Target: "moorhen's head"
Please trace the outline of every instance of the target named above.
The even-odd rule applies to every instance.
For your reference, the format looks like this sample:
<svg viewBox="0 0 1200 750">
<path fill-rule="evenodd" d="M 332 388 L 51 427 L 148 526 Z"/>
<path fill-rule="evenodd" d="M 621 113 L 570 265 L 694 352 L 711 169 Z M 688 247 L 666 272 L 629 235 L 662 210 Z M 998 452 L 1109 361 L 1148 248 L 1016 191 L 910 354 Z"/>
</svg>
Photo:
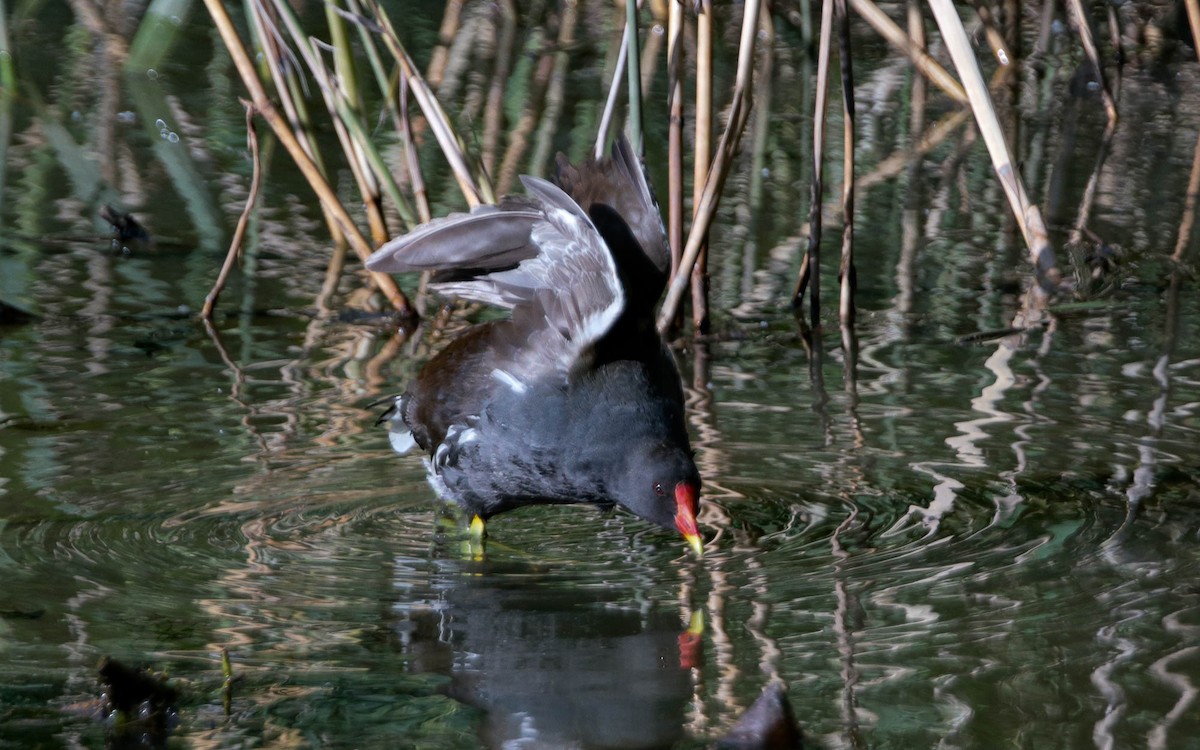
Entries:
<svg viewBox="0 0 1200 750">
<path fill-rule="evenodd" d="M 646 450 L 631 451 L 624 471 L 615 483 L 615 496 L 618 503 L 635 514 L 668 529 L 674 529 L 681 533 L 698 556 L 702 554 L 703 547 L 696 523 L 700 488 L 700 477 L 690 453 L 675 446 L 661 444 Z"/>
</svg>

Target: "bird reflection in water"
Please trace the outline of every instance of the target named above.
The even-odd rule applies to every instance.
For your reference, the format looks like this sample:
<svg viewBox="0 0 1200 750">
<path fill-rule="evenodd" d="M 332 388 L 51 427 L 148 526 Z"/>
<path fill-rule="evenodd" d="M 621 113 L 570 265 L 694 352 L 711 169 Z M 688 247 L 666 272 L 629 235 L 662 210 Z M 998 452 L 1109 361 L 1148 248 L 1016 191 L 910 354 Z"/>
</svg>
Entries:
<svg viewBox="0 0 1200 750">
<path fill-rule="evenodd" d="M 685 711 L 693 694 L 690 670 L 681 665 L 678 615 L 668 610 L 644 612 L 618 606 L 615 600 L 622 592 L 589 590 L 561 577 L 540 579 L 527 571 L 515 576 L 493 568 L 486 575 L 459 577 L 434 605 L 406 604 L 399 606 L 406 651 L 414 658 L 412 669 L 450 674 L 452 697 L 487 713 L 481 733 L 488 747 L 555 748 L 667 748 L 684 738 Z"/>
</svg>

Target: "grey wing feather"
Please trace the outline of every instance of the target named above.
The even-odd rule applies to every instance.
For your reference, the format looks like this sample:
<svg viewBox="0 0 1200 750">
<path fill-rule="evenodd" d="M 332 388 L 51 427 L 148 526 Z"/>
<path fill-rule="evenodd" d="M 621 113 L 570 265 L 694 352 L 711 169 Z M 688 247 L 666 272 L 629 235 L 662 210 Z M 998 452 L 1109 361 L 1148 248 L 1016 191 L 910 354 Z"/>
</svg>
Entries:
<svg viewBox="0 0 1200 750">
<path fill-rule="evenodd" d="M 467 271 L 467 276 L 430 284 L 441 294 L 511 309 L 518 329 L 528 336 L 528 341 L 515 343 L 505 375 L 517 381 L 554 372 L 567 378 L 588 355 L 590 348 L 609 331 L 624 309 L 625 297 L 611 252 L 587 214 L 564 190 L 541 178 L 522 176 L 522 181 L 533 200 L 532 205 L 478 207 L 469 214 L 459 214 L 436 220 L 382 246 L 366 261 L 369 269 L 390 272 L 459 269 Z"/>
<path fill-rule="evenodd" d="M 490 205 L 478 206 L 470 214 L 455 214 L 429 222 L 402 236 L 385 243 L 368 258 L 366 265 L 370 270 L 391 273 L 461 268 L 486 269 L 510 267 L 537 252 L 530 242 L 530 234 L 535 223 L 542 219 L 542 212 L 531 208 L 511 209 Z"/>
</svg>

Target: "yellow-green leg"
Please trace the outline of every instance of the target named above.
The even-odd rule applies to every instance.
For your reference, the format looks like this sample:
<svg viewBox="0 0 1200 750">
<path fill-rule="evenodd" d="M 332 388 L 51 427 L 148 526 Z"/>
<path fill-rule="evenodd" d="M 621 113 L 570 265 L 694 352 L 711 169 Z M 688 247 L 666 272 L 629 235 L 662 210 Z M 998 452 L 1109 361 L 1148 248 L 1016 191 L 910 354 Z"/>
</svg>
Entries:
<svg viewBox="0 0 1200 750">
<path fill-rule="evenodd" d="M 484 558 L 486 531 L 485 522 L 479 515 L 474 515 L 470 523 L 467 539 L 463 543 L 463 554 L 474 560 L 479 561 Z"/>
</svg>

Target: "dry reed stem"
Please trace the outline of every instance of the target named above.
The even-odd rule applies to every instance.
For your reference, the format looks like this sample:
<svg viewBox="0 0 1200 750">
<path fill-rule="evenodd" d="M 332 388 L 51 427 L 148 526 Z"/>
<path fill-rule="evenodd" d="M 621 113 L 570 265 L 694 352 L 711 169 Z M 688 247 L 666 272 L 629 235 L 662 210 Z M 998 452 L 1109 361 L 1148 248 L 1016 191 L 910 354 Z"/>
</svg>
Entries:
<svg viewBox="0 0 1200 750">
<path fill-rule="evenodd" d="M 338 223 L 358 256 L 364 261 L 372 253 L 372 248 L 340 202 L 337 196 L 270 100 L 221 0 L 203 0 L 239 73 L 251 96 L 255 109 L 263 116 L 322 202 Z M 378 287 L 401 315 L 414 318 L 415 312 L 408 300 L 392 278 L 386 274 L 369 272 Z"/>
<path fill-rule="evenodd" d="M 819 37 L 817 79 L 814 99 L 813 136 L 813 154 L 810 208 L 809 235 L 806 254 L 802 260 L 792 300 L 793 308 L 801 304 L 805 292 L 810 286 L 810 312 L 811 328 L 816 329 L 819 323 L 820 309 L 820 247 L 822 228 L 824 139 L 828 90 L 829 62 L 832 34 L 833 0 L 824 0 Z"/>
<path fill-rule="evenodd" d="M 347 7 L 358 28 L 362 46 L 367 55 L 379 91 L 384 94 L 383 105 L 392 121 L 397 136 L 403 141 L 403 134 L 407 125 L 401 115 L 401 97 L 396 95 L 402 79 L 399 75 L 391 75 L 385 67 L 377 46 L 374 32 L 367 24 L 356 22 L 364 16 L 359 0 L 347 0 Z M 382 183 L 407 229 L 424 220 L 419 208 L 415 211 L 401 192 L 391 169 L 383 161 L 377 150 L 373 148 L 374 139 L 363 132 L 362 137 L 371 150 L 371 162 L 376 170 L 376 176 Z M 410 186 L 418 202 L 423 198 L 423 185 L 418 185 L 419 174 L 412 178 Z"/>
<path fill-rule="evenodd" d="M 297 74 L 301 67 L 294 55 L 282 42 L 282 35 L 268 12 L 272 6 L 264 4 L 254 4 L 249 13 L 253 33 L 258 39 L 272 83 L 290 125 L 305 152 L 323 175 L 327 172 L 322 157 L 315 143 L 315 137 L 304 98 L 301 94 L 302 83 Z M 329 229 L 335 248 L 343 246 L 347 243 L 343 230 L 323 201 L 320 205 L 325 223 Z M 281 49 L 288 54 L 289 62 L 285 65 L 281 57 Z"/>
<path fill-rule="evenodd" d="M 606 102 L 597 131 L 597 136 L 593 153 L 595 161 L 603 158 L 607 142 L 607 134 L 610 128 L 621 86 L 621 82 L 624 75 L 627 61 L 627 49 L 629 41 L 629 34 L 622 29 L 620 48 L 617 56 Z"/>
<path fill-rule="evenodd" d="M 1007 40 L 998 27 L 987 3 L 975 0 L 970 4 L 975 9 L 984 31 L 984 35 L 998 62 L 1002 65 L 1012 64 L 1014 57 L 1009 53 Z"/>
<path fill-rule="evenodd" d="M 1027 245 L 1034 268 L 1038 288 L 1047 295 L 1057 290 L 1060 278 L 1054 254 L 1040 210 L 1029 199 L 1022 179 L 1015 167 L 992 103 L 991 98 L 968 39 L 952 0 L 929 0 L 938 26 L 970 99 L 975 118 L 988 149 L 993 165 Z"/>
<path fill-rule="evenodd" d="M 569 50 L 575 46 L 575 31 L 578 20 L 578 6 L 576 0 L 562 0 L 559 20 L 559 30 L 545 99 L 546 105 L 543 109 L 534 151 L 531 161 L 535 173 L 542 174 L 544 165 L 550 163 L 553 135 L 563 109 L 567 76 L 567 68 L 570 61 Z"/>
<path fill-rule="evenodd" d="M 1198 197 L 1200 199 L 1200 134 L 1198 134 L 1194 152 L 1192 165 L 1185 197 L 1184 212 L 1180 224 L 1179 234 L 1171 259 L 1178 263 L 1182 262 L 1190 242 L 1192 230 L 1196 218 Z"/>
<path fill-rule="evenodd" d="M 697 7 L 696 26 L 696 55 L 695 136 L 693 152 L 693 224 L 703 196 L 703 191 L 710 169 L 712 145 L 713 94 L 713 47 L 712 0 L 701 0 Z M 706 231 L 693 269 L 691 282 L 692 298 L 693 332 L 703 334 L 709 330 L 708 294 L 709 286 L 707 268 L 708 244 Z"/>
<path fill-rule="evenodd" d="M 334 131 L 363 203 L 374 245 L 380 245 L 390 238 L 379 200 L 378 184 L 368 165 L 362 148 L 358 144 L 349 127 L 350 123 L 357 123 L 357 119 L 340 86 L 325 67 L 323 61 L 317 57 L 312 72 L 329 110 Z"/>
<path fill-rule="evenodd" d="M 240 215 L 224 261 L 217 278 L 206 298 L 200 314 L 205 321 L 211 321 L 215 306 L 235 263 L 240 257 L 251 213 L 259 195 L 261 184 L 261 164 L 257 136 L 253 120 L 255 108 L 252 103 L 243 99 L 239 99 L 245 110 L 247 134 L 247 145 L 250 152 L 252 167 L 252 176 L 244 208 Z"/>
<path fill-rule="evenodd" d="M 533 72 L 529 89 L 529 101 L 517 122 L 508 135 L 508 145 L 501 163 L 497 180 L 498 191 L 502 194 L 508 194 L 517 178 L 517 174 L 537 123 L 536 111 L 548 87 L 554 63 L 553 52 L 543 51 Z"/>
<path fill-rule="evenodd" d="M 485 178 L 478 182 L 471 173 L 463 147 L 448 118 L 430 87 L 417 70 L 411 58 L 399 40 L 390 19 L 377 0 L 367 0 L 367 4 L 381 28 L 384 41 L 398 64 L 431 129 L 468 205 L 473 207 L 483 202 L 494 202 L 491 187 Z"/>
<path fill-rule="evenodd" d="M 461 21 L 461 13 L 464 4 L 462 0 L 448 0 L 438 34 L 438 42 L 431 55 L 425 78 L 431 88 L 436 89 L 440 87 L 444 76 L 449 57 L 449 48 L 454 38 Z"/>
<path fill-rule="evenodd" d="M 408 88 L 406 79 L 401 76 L 399 86 L 399 118 L 400 136 L 408 170 L 410 183 L 417 205 L 418 216 L 422 223 L 429 222 L 432 218 L 424 179 L 413 136 L 408 107 Z"/>
<path fill-rule="evenodd" d="M 1083 235 L 1090 221 L 1091 212 L 1095 199 L 1103 167 L 1110 149 L 1115 129 L 1107 126 L 1100 146 L 1095 163 L 1082 196 L 1075 223 L 1069 233 L 1067 242 L 1069 246 L 1075 247 L 1081 244 Z"/>
<path fill-rule="evenodd" d="M 677 314 L 684 294 L 688 286 L 688 279 L 704 241 L 708 228 L 715 216 L 722 188 L 748 118 L 749 102 L 749 91 L 752 81 L 754 51 L 761 5 L 767 1 L 757 2 L 752 1 L 744 3 L 744 9 L 734 90 L 727 124 L 718 147 L 712 169 L 706 181 L 696 219 L 691 228 L 678 271 L 671 280 L 658 320 L 658 329 L 662 334 L 666 332 Z"/>
<path fill-rule="evenodd" d="M 892 46 L 910 58 L 918 72 L 928 79 L 954 100 L 963 104 L 968 104 L 968 98 L 960 83 L 942 66 L 924 51 L 924 43 L 915 41 L 870 0 L 849 0 L 849 6 Z"/>
<path fill-rule="evenodd" d="M 1118 119 L 1118 113 L 1115 101 L 1107 81 L 1102 62 L 1092 32 L 1090 19 L 1080 0 L 1066 0 L 1069 8 L 1075 19 L 1078 32 L 1085 53 L 1095 70 L 1098 82 L 1101 89 L 1101 95 L 1108 119 L 1108 129 L 1114 129 Z"/>
<path fill-rule="evenodd" d="M 1193 46 L 1196 52 L 1198 60 L 1200 60 L 1200 0 L 1184 0 L 1186 12 L 1193 40 Z"/>
<path fill-rule="evenodd" d="M 840 284 L 839 317 L 844 339 L 853 329 L 855 318 L 854 296 L 856 285 L 856 275 L 853 256 L 854 220 L 854 190 L 855 116 L 853 71 L 848 14 L 845 0 L 834 0 L 834 13 L 838 24 L 839 40 L 839 59 L 842 77 L 843 123 L 844 127 L 842 201 L 843 230 L 839 277 Z M 847 373 L 852 374 L 853 368 L 847 367 Z"/>
<path fill-rule="evenodd" d="M 504 110 L 503 103 L 505 88 L 511 70 L 512 54 L 516 36 L 517 11 L 514 0 L 499 0 L 498 6 L 502 19 L 499 40 L 497 46 L 496 61 L 489 87 L 484 115 L 484 123 L 481 153 L 481 159 L 484 170 L 489 175 L 494 173 L 499 145 Z"/>
<path fill-rule="evenodd" d="M 671 275 L 676 274 L 682 253 L 684 236 L 683 205 L 683 86 L 682 63 L 683 0 L 669 0 L 668 13 L 667 77 L 668 83 L 667 111 L 668 115 L 668 164 L 667 235 L 671 258 Z"/>
</svg>

